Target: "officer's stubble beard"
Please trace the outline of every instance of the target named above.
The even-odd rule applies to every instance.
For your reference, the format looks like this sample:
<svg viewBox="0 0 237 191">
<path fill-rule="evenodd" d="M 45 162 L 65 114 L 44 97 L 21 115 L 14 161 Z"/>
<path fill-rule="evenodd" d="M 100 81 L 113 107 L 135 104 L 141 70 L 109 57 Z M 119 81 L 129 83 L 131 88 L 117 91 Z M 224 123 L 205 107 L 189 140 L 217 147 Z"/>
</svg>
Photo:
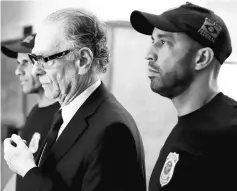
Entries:
<svg viewBox="0 0 237 191">
<path fill-rule="evenodd" d="M 172 99 L 186 91 L 191 85 L 195 78 L 195 70 L 193 66 L 194 56 L 196 55 L 196 51 L 192 50 L 189 50 L 180 60 L 176 62 L 175 66 L 173 67 L 171 71 L 167 72 L 164 74 L 162 70 L 159 66 L 160 75 L 160 79 L 156 79 L 155 81 L 151 82 L 151 87 L 152 91 L 170 99 Z M 157 80 L 161 80 L 161 82 L 157 82 L 162 84 L 160 86 L 156 86 L 155 82 Z"/>
</svg>

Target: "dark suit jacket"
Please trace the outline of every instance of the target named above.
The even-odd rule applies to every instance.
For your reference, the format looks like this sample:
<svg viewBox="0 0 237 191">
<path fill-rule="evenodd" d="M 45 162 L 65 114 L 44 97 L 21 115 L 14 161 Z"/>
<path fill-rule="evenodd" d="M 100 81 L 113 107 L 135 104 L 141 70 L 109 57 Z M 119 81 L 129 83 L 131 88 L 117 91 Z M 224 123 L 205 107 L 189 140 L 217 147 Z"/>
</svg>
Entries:
<svg viewBox="0 0 237 191">
<path fill-rule="evenodd" d="M 102 83 L 84 103 L 73 117 L 56 142 L 48 156 L 42 161 L 40 167 L 36 167 L 27 172 L 21 182 L 21 187 L 26 191 L 72 190 L 79 191 L 146 191 L 144 157 L 144 153 L 143 146 L 138 129 L 132 117 L 115 98 L 112 94 L 107 91 Z"/>
</svg>

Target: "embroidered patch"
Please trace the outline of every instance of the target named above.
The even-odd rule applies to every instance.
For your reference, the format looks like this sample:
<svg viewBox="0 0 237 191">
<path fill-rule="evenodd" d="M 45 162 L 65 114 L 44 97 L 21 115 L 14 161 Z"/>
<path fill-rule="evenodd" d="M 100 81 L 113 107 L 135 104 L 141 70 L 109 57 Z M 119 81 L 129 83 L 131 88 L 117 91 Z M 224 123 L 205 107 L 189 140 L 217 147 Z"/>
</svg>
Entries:
<svg viewBox="0 0 237 191">
<path fill-rule="evenodd" d="M 220 33 L 222 29 L 222 27 L 217 23 L 211 19 L 210 18 L 206 18 L 201 28 L 198 30 L 199 34 L 200 34 L 209 40 L 214 43 L 216 39 Z"/>
<path fill-rule="evenodd" d="M 30 43 L 34 37 L 34 36 L 31 35 L 27 37 L 23 40 L 23 42 L 28 43 Z"/>
<path fill-rule="evenodd" d="M 177 163 L 179 159 L 179 154 L 178 154 L 174 152 L 175 153 L 169 153 L 169 154 L 166 159 L 165 163 L 161 172 L 160 179 L 160 183 L 162 187 L 168 184 L 170 181 L 173 175 L 174 170 L 175 166 Z"/>
<path fill-rule="evenodd" d="M 29 147 L 30 150 L 33 154 L 36 153 L 39 147 L 39 143 L 40 139 L 41 138 L 39 133 L 37 132 L 35 133 L 34 133 L 30 142 Z"/>
</svg>

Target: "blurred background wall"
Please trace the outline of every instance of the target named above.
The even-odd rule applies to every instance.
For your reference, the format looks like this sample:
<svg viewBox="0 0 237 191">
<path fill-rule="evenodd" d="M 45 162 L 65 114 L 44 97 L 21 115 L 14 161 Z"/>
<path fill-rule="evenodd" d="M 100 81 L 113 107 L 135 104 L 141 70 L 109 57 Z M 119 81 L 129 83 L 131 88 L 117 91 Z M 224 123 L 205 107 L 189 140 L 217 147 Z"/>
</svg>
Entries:
<svg viewBox="0 0 237 191">
<path fill-rule="evenodd" d="M 108 24 L 109 45 L 111 52 L 111 62 L 108 72 L 103 76 L 103 80 L 116 97 L 133 116 L 137 124 L 142 136 L 145 149 L 146 161 L 147 180 L 149 180 L 150 174 L 165 140 L 177 120 L 176 111 L 170 100 L 153 93 L 150 89 L 150 83 L 147 74 L 147 61 L 144 59 L 150 42 L 150 37 L 139 34 L 132 29 L 129 23 L 129 17 L 131 12 L 136 9 L 153 13 L 160 13 L 167 9 L 172 8 L 186 2 L 183 0 L 119 0 L 115 1 L 107 0 L 76 0 L 58 1 L 49 0 L 45 1 L 1 1 L 1 42 L 8 43 L 23 37 L 23 28 L 29 26 L 33 26 L 33 32 L 37 31 L 38 25 L 43 18 L 51 12 L 60 8 L 67 7 L 77 7 L 87 9 L 93 12 L 100 18 Z M 21 91 L 19 82 L 14 73 L 16 65 L 16 60 L 8 58 L 1 53 L 1 124 L 12 124 L 20 128 L 24 123 L 25 117 L 36 102 L 34 96 L 24 96 Z M 224 93 L 237 100 L 237 43 L 237 30 L 236 23 L 234 19 L 237 18 L 237 0 L 193 0 L 191 2 L 211 8 L 221 16 L 225 21 L 230 31 L 233 45 L 233 53 L 226 63 L 222 66 L 219 79 L 219 84 L 221 89 Z M 1 173 L 2 187 L 3 188 L 11 174 L 5 163 L 2 155 L 1 161 L 2 165 Z M 2 134 L 4 131 L 4 125 L 2 125 Z"/>
</svg>

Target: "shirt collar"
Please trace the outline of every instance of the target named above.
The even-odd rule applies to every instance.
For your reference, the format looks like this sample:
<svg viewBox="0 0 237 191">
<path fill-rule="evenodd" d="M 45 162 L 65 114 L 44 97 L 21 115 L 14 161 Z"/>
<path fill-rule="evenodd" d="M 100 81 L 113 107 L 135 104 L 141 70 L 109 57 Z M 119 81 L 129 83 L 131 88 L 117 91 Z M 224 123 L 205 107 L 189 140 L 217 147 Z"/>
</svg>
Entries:
<svg viewBox="0 0 237 191">
<path fill-rule="evenodd" d="M 68 123 L 72 118 L 77 111 L 82 105 L 91 94 L 100 86 L 101 82 L 101 80 L 99 80 L 97 81 L 85 90 L 80 94 L 72 101 L 67 105 L 62 108 L 62 113 L 63 123 L 69 124 Z"/>
</svg>

